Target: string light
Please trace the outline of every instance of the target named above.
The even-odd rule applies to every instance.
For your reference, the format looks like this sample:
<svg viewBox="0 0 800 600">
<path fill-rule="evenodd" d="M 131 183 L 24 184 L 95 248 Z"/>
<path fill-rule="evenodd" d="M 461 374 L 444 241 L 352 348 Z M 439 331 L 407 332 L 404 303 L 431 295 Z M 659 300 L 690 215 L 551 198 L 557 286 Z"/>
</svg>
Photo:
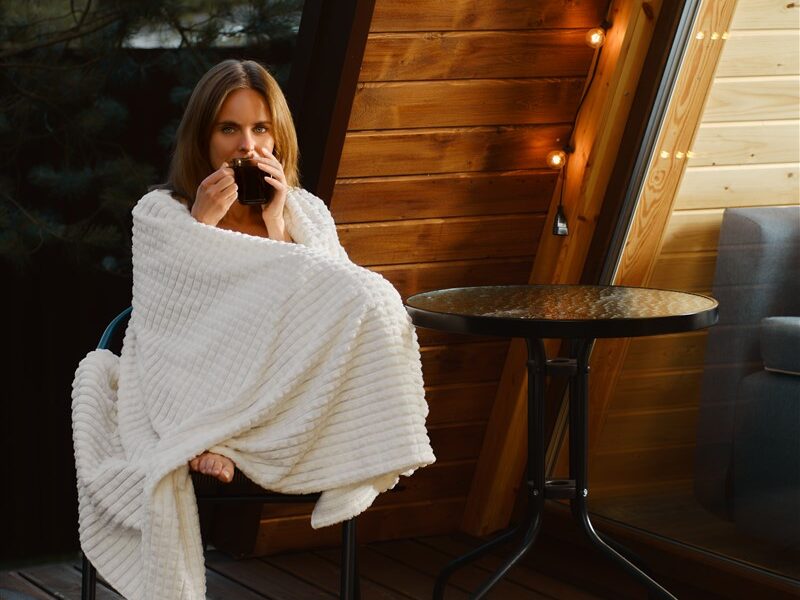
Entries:
<svg viewBox="0 0 800 600">
<path fill-rule="evenodd" d="M 574 152 L 574 148 L 572 144 L 572 136 L 574 132 L 574 124 L 573 130 L 570 134 L 569 140 L 562 150 L 551 150 L 546 157 L 546 162 L 549 168 L 561 171 L 558 178 L 559 192 L 559 200 L 552 228 L 553 235 L 562 236 L 568 235 L 568 225 L 563 205 L 563 198 L 566 176 L 566 167 L 568 155 Z M 586 43 L 596 51 L 593 58 L 590 75 L 587 79 L 573 119 L 573 124 L 577 119 L 581 108 L 596 73 L 602 47 L 606 39 L 606 31 L 612 26 L 609 21 L 603 20 L 598 27 L 590 29 L 585 36 Z"/>
<path fill-rule="evenodd" d="M 561 150 L 553 150 L 548 153 L 546 157 L 546 161 L 548 166 L 552 169 L 557 170 L 561 170 L 564 166 L 566 162 L 566 153 Z"/>
<path fill-rule="evenodd" d="M 606 33 L 605 29 L 598 27 L 589 30 L 585 37 L 586 43 L 591 47 L 595 49 L 599 48 L 603 45 L 605 41 Z"/>
</svg>

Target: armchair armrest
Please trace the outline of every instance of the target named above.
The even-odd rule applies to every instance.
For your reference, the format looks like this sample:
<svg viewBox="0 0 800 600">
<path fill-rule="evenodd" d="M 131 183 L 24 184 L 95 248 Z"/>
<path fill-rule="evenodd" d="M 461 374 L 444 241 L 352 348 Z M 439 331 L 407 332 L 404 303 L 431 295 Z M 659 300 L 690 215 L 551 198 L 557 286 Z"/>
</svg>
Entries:
<svg viewBox="0 0 800 600">
<path fill-rule="evenodd" d="M 779 317 L 770 317 L 762 319 L 760 325 L 760 337 L 761 353 L 765 370 L 770 371 L 800 376 L 800 316 L 783 316 Z"/>
</svg>

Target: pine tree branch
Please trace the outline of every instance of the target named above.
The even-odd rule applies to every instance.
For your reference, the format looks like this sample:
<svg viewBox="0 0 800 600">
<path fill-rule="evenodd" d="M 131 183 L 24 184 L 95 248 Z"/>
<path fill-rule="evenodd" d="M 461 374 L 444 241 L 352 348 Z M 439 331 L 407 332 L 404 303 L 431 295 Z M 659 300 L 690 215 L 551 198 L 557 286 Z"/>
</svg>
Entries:
<svg viewBox="0 0 800 600">
<path fill-rule="evenodd" d="M 0 63 L 0 68 L 34 69 L 48 70 L 53 71 L 65 71 L 75 69 L 80 69 L 98 62 L 106 57 L 103 56 L 97 56 L 82 63 L 70 64 L 57 64 L 35 63 L 11 62 L 4 62 Z"/>
<path fill-rule="evenodd" d="M 88 0 L 86 6 L 83 11 L 79 20 L 75 15 L 76 14 L 75 7 L 75 0 L 70 0 L 71 13 L 76 24 L 76 27 L 80 28 L 83 24 L 91 8 L 92 0 Z"/>
<path fill-rule="evenodd" d="M 4 50 L 0 52 L 0 60 L 30 51 L 47 47 L 72 40 L 89 34 L 104 28 L 114 23 L 122 20 L 123 14 L 113 14 L 105 19 L 99 19 L 86 27 L 87 28 L 76 27 L 61 33 L 45 41 L 25 44 Z"/>
</svg>

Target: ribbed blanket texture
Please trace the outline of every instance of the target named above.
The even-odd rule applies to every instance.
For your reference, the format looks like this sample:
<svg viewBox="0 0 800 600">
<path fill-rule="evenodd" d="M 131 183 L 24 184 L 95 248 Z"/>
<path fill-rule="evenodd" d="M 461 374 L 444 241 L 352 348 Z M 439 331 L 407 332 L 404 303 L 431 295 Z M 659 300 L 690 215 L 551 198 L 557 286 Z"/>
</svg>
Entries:
<svg viewBox="0 0 800 600">
<path fill-rule="evenodd" d="M 79 498 L 79 531 L 83 551 L 109 583 L 130 600 L 205 600 L 205 573 L 196 502 L 187 462 L 207 450 L 229 457 L 246 476 L 264 488 L 285 493 L 322 493 L 310 520 L 315 529 L 348 519 L 369 507 L 378 494 L 396 485 L 398 477 L 435 461 L 425 427 L 426 410 L 417 335 L 397 291 L 382 276 L 351 263 L 338 240 L 333 220 L 323 201 L 297 187 L 288 193 L 284 215 L 293 244 L 216 228 L 197 222 L 182 204 L 163 191 L 149 192 L 133 210 L 133 308 L 119 357 L 107 350 L 91 351 L 78 365 L 72 391 L 73 436 Z"/>
</svg>

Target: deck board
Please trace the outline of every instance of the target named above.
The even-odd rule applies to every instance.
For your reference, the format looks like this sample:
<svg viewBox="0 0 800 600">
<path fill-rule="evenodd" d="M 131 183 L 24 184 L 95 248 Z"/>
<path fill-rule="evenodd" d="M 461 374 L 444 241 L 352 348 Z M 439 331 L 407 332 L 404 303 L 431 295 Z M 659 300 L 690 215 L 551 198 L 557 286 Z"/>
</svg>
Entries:
<svg viewBox="0 0 800 600">
<path fill-rule="evenodd" d="M 5 598 L 6 596 L 15 597 L 11 593 L 21 594 L 26 598 L 33 600 L 51 600 L 55 597 L 45 592 L 31 583 L 19 574 L 12 572 L 0 573 L 0 598 Z"/>
<path fill-rule="evenodd" d="M 235 560 L 214 549 L 206 553 L 208 600 L 327 600 L 338 598 L 340 550 L 336 548 L 288 553 L 243 560 Z M 431 596 L 436 575 L 452 558 L 477 546 L 480 540 L 460 534 L 376 542 L 359 546 L 358 558 L 363 600 L 428 600 Z M 78 560 L 24 567 L 0 573 L 0 598 L 5 598 L 4 592 L 14 592 L 16 597 L 27 600 L 80 599 L 81 575 Z M 529 566 L 516 566 L 497 585 L 487 597 L 496 600 L 535 600 L 540 599 L 599 600 L 600 596 L 590 594 L 564 581 L 555 579 Z M 454 574 L 447 587 L 446 596 L 447 600 L 466 599 L 502 561 L 500 556 L 491 553 Z M 121 600 L 121 596 L 99 581 L 97 589 L 97 600 Z"/>
</svg>

